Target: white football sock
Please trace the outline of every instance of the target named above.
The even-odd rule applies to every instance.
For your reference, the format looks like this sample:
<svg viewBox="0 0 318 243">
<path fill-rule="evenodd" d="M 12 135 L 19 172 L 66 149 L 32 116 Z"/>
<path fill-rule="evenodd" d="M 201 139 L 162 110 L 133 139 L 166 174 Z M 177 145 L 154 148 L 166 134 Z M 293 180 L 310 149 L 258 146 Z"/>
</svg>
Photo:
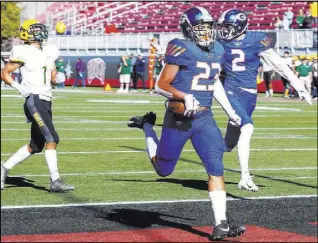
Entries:
<svg viewBox="0 0 318 243">
<path fill-rule="evenodd" d="M 129 92 L 129 84 L 126 83 L 125 86 L 125 91 Z"/>
<path fill-rule="evenodd" d="M 215 222 L 215 226 L 218 226 L 221 222 L 221 220 L 226 220 L 226 192 L 223 190 L 215 190 L 209 192 L 209 196 L 211 200 L 213 213 L 214 213 Z"/>
<path fill-rule="evenodd" d="M 3 164 L 4 167 L 9 170 L 13 168 L 16 165 L 28 158 L 31 154 L 28 150 L 28 145 L 26 145 L 22 147 L 13 155 L 4 163 Z"/>
<path fill-rule="evenodd" d="M 51 176 L 51 178 L 52 182 L 59 178 L 60 177 L 59 174 L 57 164 L 57 155 L 56 150 L 45 150 L 45 154 L 46 160 Z"/>
<path fill-rule="evenodd" d="M 241 179 L 246 178 L 250 176 L 249 171 L 249 161 L 250 149 L 250 145 L 251 137 L 253 133 L 253 124 L 246 124 L 241 128 L 241 132 L 238 143 L 237 148 L 238 146 L 238 156 L 241 169 Z"/>
<path fill-rule="evenodd" d="M 148 123 L 145 123 L 143 127 L 143 129 L 145 133 L 147 150 L 148 155 L 150 159 L 150 160 L 155 156 L 156 156 L 157 149 L 159 142 L 159 141 L 156 134 L 155 130 L 154 130 L 152 125 Z"/>
</svg>

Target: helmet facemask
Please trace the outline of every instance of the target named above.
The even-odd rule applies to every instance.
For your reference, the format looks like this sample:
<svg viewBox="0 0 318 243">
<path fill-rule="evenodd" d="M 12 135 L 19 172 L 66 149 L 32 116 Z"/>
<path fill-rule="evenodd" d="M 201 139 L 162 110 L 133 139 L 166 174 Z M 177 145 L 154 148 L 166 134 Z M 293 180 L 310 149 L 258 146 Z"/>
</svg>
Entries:
<svg viewBox="0 0 318 243">
<path fill-rule="evenodd" d="M 29 26 L 28 30 L 22 29 L 23 30 L 28 32 L 28 41 L 31 42 L 38 42 L 42 44 L 43 44 L 47 41 L 48 37 L 48 32 L 46 26 L 42 24 L 38 23 L 37 23 Z"/>
<path fill-rule="evenodd" d="M 217 28 L 217 32 L 218 38 L 226 40 L 231 40 L 237 36 L 236 33 L 236 31 L 233 25 L 231 24 L 218 24 Z"/>
<path fill-rule="evenodd" d="M 210 46 L 216 39 L 216 34 L 213 23 L 201 23 L 192 27 L 193 35 L 193 39 L 196 43 L 199 46 L 205 48 Z"/>
</svg>

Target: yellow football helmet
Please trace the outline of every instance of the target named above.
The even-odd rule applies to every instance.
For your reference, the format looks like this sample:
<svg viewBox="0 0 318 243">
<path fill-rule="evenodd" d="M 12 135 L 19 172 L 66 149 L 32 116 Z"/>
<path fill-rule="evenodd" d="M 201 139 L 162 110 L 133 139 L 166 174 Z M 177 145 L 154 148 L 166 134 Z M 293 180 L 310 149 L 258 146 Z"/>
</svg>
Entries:
<svg viewBox="0 0 318 243">
<path fill-rule="evenodd" d="M 38 20 L 34 19 L 30 19 L 25 21 L 24 21 L 19 30 L 19 38 L 24 41 L 29 42 L 38 42 L 42 43 L 47 40 L 48 36 L 48 32 L 46 26 L 40 23 Z"/>
</svg>

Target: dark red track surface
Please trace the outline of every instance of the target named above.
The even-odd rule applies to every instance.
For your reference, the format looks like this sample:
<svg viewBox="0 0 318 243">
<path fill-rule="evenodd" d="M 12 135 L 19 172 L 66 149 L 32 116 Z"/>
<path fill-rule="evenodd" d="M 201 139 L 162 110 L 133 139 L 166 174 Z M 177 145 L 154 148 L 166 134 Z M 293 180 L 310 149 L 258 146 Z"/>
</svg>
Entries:
<svg viewBox="0 0 318 243">
<path fill-rule="evenodd" d="M 213 223 L 210 202 L 181 202 L 177 203 L 141 204 L 122 205 L 92 206 L 49 208 L 1 209 L 1 242 L 208 242 Z M 229 238 L 225 241 L 248 242 L 317 242 L 317 197 L 312 198 L 302 198 L 259 200 L 246 200 L 228 201 L 228 213 L 235 224 L 239 223 L 247 225 L 247 232 L 239 238 Z"/>
<path fill-rule="evenodd" d="M 138 230 L 103 232 L 91 232 L 73 233 L 61 234 L 27 235 L 6 236 L 1 239 L 2 242 L 79 242 L 152 242 L 209 242 L 207 237 L 200 236 L 187 232 L 185 232 L 179 229 L 174 229 L 168 228 L 166 229 Z M 262 242 L 266 241 L 273 242 L 317 242 L 317 237 L 313 237 L 305 236 L 293 233 L 280 231 L 251 225 L 247 225 L 247 232 L 242 236 L 238 238 L 228 238 L 227 241 L 248 242 Z M 194 227 L 194 229 L 210 234 L 212 227 Z"/>
</svg>

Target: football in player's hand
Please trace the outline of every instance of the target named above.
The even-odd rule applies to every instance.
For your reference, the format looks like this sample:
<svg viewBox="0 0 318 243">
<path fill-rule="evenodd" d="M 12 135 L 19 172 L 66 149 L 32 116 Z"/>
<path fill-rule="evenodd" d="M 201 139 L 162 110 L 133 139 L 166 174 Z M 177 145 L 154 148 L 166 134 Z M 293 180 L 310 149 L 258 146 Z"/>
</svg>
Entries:
<svg viewBox="0 0 318 243">
<path fill-rule="evenodd" d="M 184 115 L 185 109 L 185 105 L 183 101 L 179 100 L 171 100 L 166 103 L 168 103 L 167 106 L 168 110 L 176 114 L 180 115 Z"/>
</svg>

